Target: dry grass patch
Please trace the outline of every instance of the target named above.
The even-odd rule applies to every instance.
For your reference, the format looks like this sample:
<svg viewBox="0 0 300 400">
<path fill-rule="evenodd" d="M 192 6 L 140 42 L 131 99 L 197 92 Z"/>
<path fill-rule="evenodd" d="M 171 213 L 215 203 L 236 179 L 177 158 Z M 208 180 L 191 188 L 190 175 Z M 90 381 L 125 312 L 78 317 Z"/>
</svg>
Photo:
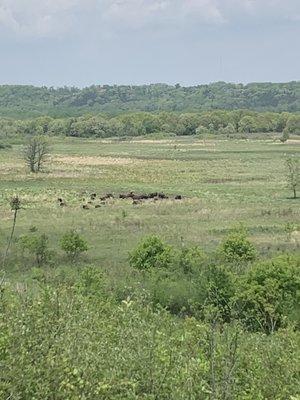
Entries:
<svg viewBox="0 0 300 400">
<path fill-rule="evenodd" d="M 140 140 L 131 140 L 126 143 L 130 143 L 143 144 L 174 144 L 178 142 L 176 140 L 164 139 L 142 139 Z"/>
<path fill-rule="evenodd" d="M 72 165 L 90 166 L 125 165 L 135 164 L 144 162 L 141 160 L 130 158 L 115 157 L 87 156 L 62 156 L 56 155 L 52 157 L 52 161 L 63 164 Z"/>
</svg>

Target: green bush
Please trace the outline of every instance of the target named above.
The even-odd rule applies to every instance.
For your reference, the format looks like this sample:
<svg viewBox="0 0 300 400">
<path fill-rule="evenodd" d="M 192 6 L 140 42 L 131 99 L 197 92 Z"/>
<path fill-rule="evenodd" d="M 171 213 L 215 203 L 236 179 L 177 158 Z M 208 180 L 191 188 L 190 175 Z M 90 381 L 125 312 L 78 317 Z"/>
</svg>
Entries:
<svg viewBox="0 0 300 400">
<path fill-rule="evenodd" d="M 62 250 L 65 251 L 69 258 L 73 261 L 82 253 L 87 251 L 88 249 L 88 245 L 85 239 L 79 235 L 80 234 L 73 230 L 72 231 L 66 232 L 62 237 L 60 243 Z"/>
<path fill-rule="evenodd" d="M 282 327 L 286 327 L 288 323 L 299 324 L 300 284 L 300 260 L 295 257 L 282 256 L 273 260 L 261 262 L 252 267 L 248 273 L 242 278 L 237 293 L 237 299 L 240 310 L 240 317 L 244 322 L 248 329 L 255 331 L 262 331 L 266 333 L 272 333 Z"/>
<path fill-rule="evenodd" d="M 97 399 L 114 400 L 184 400 L 188 399 L 219 400 L 252 400 L 265 399 L 290 400 L 299 393 L 299 333 L 289 329 L 269 335 L 244 331 L 234 322 L 226 324 L 205 324 L 193 318 L 180 318 L 172 316 L 169 312 L 159 307 L 154 308 L 138 299 L 126 299 L 119 304 L 107 299 L 77 290 L 77 285 L 61 285 L 40 282 L 39 290 L 18 292 L 12 287 L 6 286 L 0 298 L 0 352 L 1 360 L 0 399 L 44 400 L 48 399 L 59 400 Z M 83 271 L 84 287 L 91 288 L 96 271 Z"/>
<path fill-rule="evenodd" d="M 78 282 L 76 283 L 76 287 L 79 293 L 85 296 L 96 296 L 104 298 L 106 296 L 104 288 L 105 284 L 103 274 L 99 269 L 93 266 L 86 267 L 80 272 Z"/>
<path fill-rule="evenodd" d="M 24 235 L 19 238 L 19 242 L 21 247 L 23 251 L 27 251 L 29 254 L 34 256 L 37 265 L 40 266 L 50 260 L 51 254 L 48 247 L 48 237 L 44 234 L 40 235 L 36 234 L 27 234 L 29 235 Z"/>
<path fill-rule="evenodd" d="M 146 288 L 149 292 L 151 300 L 154 305 L 158 305 L 166 309 L 172 313 L 179 316 L 186 315 L 194 315 L 193 308 L 197 298 L 198 290 L 196 283 L 184 274 L 177 273 L 174 271 L 169 272 L 161 269 L 151 270 L 151 271 L 145 284 Z"/>
<path fill-rule="evenodd" d="M 148 270 L 152 268 L 167 268 L 171 266 L 174 258 L 173 254 L 172 247 L 164 243 L 159 237 L 153 235 L 145 238 L 139 243 L 137 247 L 130 255 L 129 260 L 131 267 L 141 270 Z"/>
<path fill-rule="evenodd" d="M 219 316 L 223 321 L 228 321 L 231 319 L 232 309 L 232 303 L 235 293 L 235 287 L 233 275 L 228 270 L 226 267 L 222 266 L 210 265 L 212 266 L 207 267 L 203 277 L 206 284 L 205 289 L 205 297 L 202 301 L 203 311 L 207 305 L 213 306 L 213 307 Z"/>
<path fill-rule="evenodd" d="M 288 131 L 286 127 L 283 131 L 281 138 L 280 136 L 280 140 L 283 144 L 284 143 L 289 139 L 289 135 L 290 136 Z"/>
<path fill-rule="evenodd" d="M 185 274 L 191 274 L 196 271 L 200 269 L 208 260 L 208 258 L 201 248 L 200 248 L 196 246 L 194 247 L 183 247 L 178 253 L 176 258 L 176 262 L 178 266 L 180 271 L 181 271 Z"/>
<path fill-rule="evenodd" d="M 256 257 L 256 250 L 254 246 L 247 238 L 246 233 L 244 229 L 237 229 L 232 233 L 227 236 L 221 245 L 220 251 L 225 260 L 230 263 L 243 262 L 248 262 L 253 261 Z"/>
</svg>

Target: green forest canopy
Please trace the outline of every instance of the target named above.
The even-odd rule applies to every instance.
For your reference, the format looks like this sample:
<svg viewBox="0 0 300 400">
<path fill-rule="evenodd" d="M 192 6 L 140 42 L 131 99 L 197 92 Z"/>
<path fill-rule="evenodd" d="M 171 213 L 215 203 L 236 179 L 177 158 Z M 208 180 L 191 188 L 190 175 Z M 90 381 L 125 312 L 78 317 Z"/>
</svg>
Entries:
<svg viewBox="0 0 300 400">
<path fill-rule="evenodd" d="M 101 112 L 112 115 L 128 112 L 144 111 L 151 112 L 171 111 L 180 112 L 192 112 L 219 109 L 229 110 L 244 109 L 259 111 L 294 112 L 300 112 L 300 81 L 285 83 L 261 83 L 239 84 L 220 82 L 189 87 L 182 87 L 178 84 L 174 86 L 163 84 L 154 84 L 137 86 L 97 85 L 81 89 L 73 87 L 53 88 L 16 85 L 6 85 L 0 86 L 0 117 L 34 118 L 45 114 L 54 117 L 64 117 L 79 116 L 88 112 L 93 114 Z"/>
</svg>

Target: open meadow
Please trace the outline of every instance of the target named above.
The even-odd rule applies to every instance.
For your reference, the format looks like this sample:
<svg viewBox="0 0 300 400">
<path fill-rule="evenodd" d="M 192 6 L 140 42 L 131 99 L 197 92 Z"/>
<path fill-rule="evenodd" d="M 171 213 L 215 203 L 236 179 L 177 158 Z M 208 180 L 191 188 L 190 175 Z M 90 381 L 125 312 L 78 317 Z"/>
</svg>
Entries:
<svg viewBox="0 0 300 400">
<path fill-rule="evenodd" d="M 103 140 L 53 138 L 48 159 L 40 173 L 29 173 L 22 158 L 22 147 L 18 144 L 0 150 L 0 240 L 3 257 L 0 279 L 0 397 L 4 399 L 73 400 L 85 399 L 122 400 L 258 400 L 296 400 L 299 393 L 299 285 L 300 203 L 288 186 L 285 160 L 292 155 L 299 157 L 300 141 L 290 140 L 284 144 L 271 140 L 200 140 L 196 138 L 179 137 L 162 140 Z M 10 200 L 18 195 L 21 202 L 10 250 L 6 251 L 14 216 Z"/>
<path fill-rule="evenodd" d="M 123 268 L 127 261 L 128 253 L 144 235 L 156 234 L 172 244 L 179 245 L 183 241 L 189 245 L 197 245 L 208 251 L 214 250 L 226 234 L 235 226 L 241 223 L 247 228 L 250 239 L 261 252 L 275 253 L 286 249 L 297 250 L 300 244 L 300 214 L 299 199 L 291 199 L 292 194 L 287 185 L 284 157 L 291 154 L 300 155 L 300 141 L 292 140 L 284 144 L 268 140 L 200 140 L 182 137 L 168 140 L 133 140 L 129 141 L 73 139 L 53 139 L 51 154 L 42 173 L 32 174 L 27 171 L 21 156 L 21 146 L 15 145 L 10 149 L 0 150 L 0 215 L 1 219 L 0 236 L 3 246 L 8 237 L 12 219 L 9 200 L 13 195 L 19 195 L 22 205 L 16 226 L 16 236 L 27 233 L 33 226 L 49 237 L 51 245 L 56 248 L 60 236 L 68 229 L 76 229 L 86 238 L 89 245 L 87 256 L 89 262 L 106 268 L 112 266 Z M 144 201 L 133 203 L 132 199 L 119 199 L 119 194 L 131 192 L 137 193 L 164 192 L 170 199 Z M 100 202 L 100 197 L 111 192 L 116 198 Z M 58 198 L 62 199 L 66 206 L 59 206 Z M 182 200 L 173 200 L 176 195 L 182 195 Z M 96 193 L 96 199 L 91 200 L 90 195 Z"/>
</svg>

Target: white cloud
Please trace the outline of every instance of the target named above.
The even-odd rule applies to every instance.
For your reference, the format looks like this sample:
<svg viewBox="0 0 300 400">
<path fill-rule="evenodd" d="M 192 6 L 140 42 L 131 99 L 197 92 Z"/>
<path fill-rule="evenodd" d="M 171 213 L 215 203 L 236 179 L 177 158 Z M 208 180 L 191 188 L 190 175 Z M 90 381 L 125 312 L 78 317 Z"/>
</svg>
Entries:
<svg viewBox="0 0 300 400">
<path fill-rule="evenodd" d="M 19 35 L 26 35 L 46 36 L 54 34 L 59 34 L 67 31 L 71 28 L 79 8 L 85 3 L 81 0 L 0 0 L 0 25 L 4 26 Z"/>
<path fill-rule="evenodd" d="M 105 12 L 105 19 L 108 20 L 117 21 L 122 24 L 126 24 L 130 26 L 137 27 L 154 22 L 158 23 L 175 22 L 181 22 L 184 20 L 192 20 L 196 19 L 203 22 L 216 23 L 223 22 L 224 20 L 220 11 L 216 4 L 215 0 L 136 0 L 116 0 L 108 2 L 106 11 Z M 99 5 L 103 7 L 103 1 L 100 0 Z"/>
<path fill-rule="evenodd" d="M 78 25 L 86 24 L 87 31 L 91 28 L 89 19 L 100 29 L 113 31 L 118 28 L 135 29 L 140 29 L 146 26 L 167 26 L 171 24 L 180 27 L 196 23 L 201 24 L 216 24 L 229 23 L 233 20 L 246 18 L 251 20 L 262 18 L 266 20 L 281 19 L 298 21 L 300 13 L 300 0 L 294 0 L 168 0 L 0 0 L 0 26 L 20 36 L 34 36 L 39 37 L 60 35 L 77 30 Z"/>
</svg>

